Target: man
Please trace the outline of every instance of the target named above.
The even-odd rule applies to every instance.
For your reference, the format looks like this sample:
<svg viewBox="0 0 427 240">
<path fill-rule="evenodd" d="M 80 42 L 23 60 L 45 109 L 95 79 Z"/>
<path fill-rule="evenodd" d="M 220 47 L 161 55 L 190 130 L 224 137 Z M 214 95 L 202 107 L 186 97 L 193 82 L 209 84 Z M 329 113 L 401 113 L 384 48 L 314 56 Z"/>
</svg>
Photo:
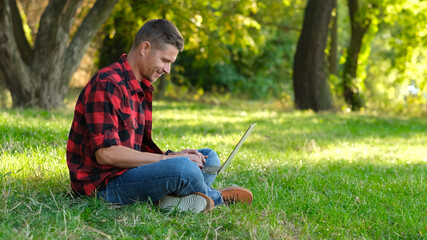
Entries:
<svg viewBox="0 0 427 240">
<path fill-rule="evenodd" d="M 102 198 L 109 202 L 119 204 L 128 204 L 140 201 L 150 201 L 157 204 L 162 208 L 169 209 L 176 207 L 180 210 L 198 212 L 210 210 L 216 205 L 244 202 L 251 204 L 253 197 L 250 191 L 241 187 L 233 187 L 217 190 L 210 188 L 216 176 L 202 172 L 203 166 L 214 165 L 221 165 L 218 156 L 212 149 L 187 149 L 175 153 L 169 150 L 165 152 L 161 151 L 153 141 L 151 136 L 152 120 L 152 101 L 153 83 L 164 74 L 170 74 L 171 65 L 176 59 L 179 52 L 183 50 L 184 40 L 176 26 L 166 19 L 153 19 L 144 24 L 138 32 L 128 55 L 123 54 L 118 62 L 98 71 L 90 80 L 82 91 L 77 101 L 67 146 L 67 163 L 69 169 L 72 189 L 79 194 Z"/>
</svg>

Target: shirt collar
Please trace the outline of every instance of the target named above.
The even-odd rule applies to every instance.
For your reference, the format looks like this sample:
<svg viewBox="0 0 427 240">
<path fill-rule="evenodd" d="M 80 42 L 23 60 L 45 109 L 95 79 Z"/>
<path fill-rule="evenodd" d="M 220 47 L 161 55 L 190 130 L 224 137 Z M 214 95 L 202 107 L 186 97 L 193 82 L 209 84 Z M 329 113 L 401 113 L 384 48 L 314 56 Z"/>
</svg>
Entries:
<svg viewBox="0 0 427 240">
<path fill-rule="evenodd" d="M 154 87 L 150 81 L 144 78 L 140 83 L 140 85 L 142 88 L 151 92 L 153 92 L 155 88 Z"/>
<path fill-rule="evenodd" d="M 145 79 L 145 78 L 140 82 L 137 80 L 132 70 L 128 61 L 127 60 L 127 54 L 123 54 L 120 58 L 119 63 L 121 64 L 125 71 L 122 72 L 124 72 L 125 80 L 128 82 L 131 93 L 133 95 L 140 92 L 143 92 L 143 89 L 152 92 L 154 91 L 154 87 L 149 80 Z"/>
</svg>

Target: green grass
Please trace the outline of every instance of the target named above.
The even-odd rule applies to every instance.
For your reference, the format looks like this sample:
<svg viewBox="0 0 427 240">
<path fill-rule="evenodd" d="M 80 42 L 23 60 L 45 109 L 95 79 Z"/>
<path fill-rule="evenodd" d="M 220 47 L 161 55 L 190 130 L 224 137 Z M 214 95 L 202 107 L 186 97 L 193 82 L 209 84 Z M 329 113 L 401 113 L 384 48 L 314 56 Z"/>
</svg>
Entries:
<svg viewBox="0 0 427 240">
<path fill-rule="evenodd" d="M 242 104 L 237 107 L 217 106 L 194 103 L 160 102 L 155 103 L 153 136 L 160 147 L 164 149 L 202 148 L 209 147 L 215 149 L 224 160 L 251 122 L 258 122 L 256 129 L 244 145 L 233 163 L 223 175 L 219 175 L 213 187 L 217 188 L 235 184 L 247 187 L 254 192 L 254 202 L 251 206 L 235 205 L 228 207 L 219 207 L 209 214 L 198 214 L 166 212 L 144 203 L 120 207 L 110 205 L 97 199 L 73 197 L 70 191 L 65 155 L 67 137 L 72 118 L 72 110 L 49 112 L 37 110 L 0 110 L 0 239 L 55 239 L 60 238 L 107 239 L 182 239 L 354 239 L 425 239 L 427 234 L 427 120 L 418 118 L 388 117 L 355 114 L 298 112 L 282 112 L 271 110 L 262 110 L 262 104 Z"/>
</svg>

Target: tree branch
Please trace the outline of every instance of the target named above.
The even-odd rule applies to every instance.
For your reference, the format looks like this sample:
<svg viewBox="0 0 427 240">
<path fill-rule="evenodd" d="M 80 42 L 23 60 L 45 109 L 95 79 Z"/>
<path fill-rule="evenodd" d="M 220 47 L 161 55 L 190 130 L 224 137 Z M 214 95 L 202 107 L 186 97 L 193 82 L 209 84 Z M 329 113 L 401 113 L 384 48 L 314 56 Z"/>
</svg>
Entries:
<svg viewBox="0 0 427 240">
<path fill-rule="evenodd" d="M 13 29 L 14 27 L 12 21 L 12 13 L 10 2 L 10 0 L 0 0 L 0 70 L 4 81 L 7 85 L 9 89 L 14 90 L 12 93 L 16 92 L 20 92 L 23 94 L 29 94 L 31 86 L 30 76 L 28 67 L 22 59 L 22 57 L 19 53 L 18 47 L 16 43 L 14 34 Z"/>
<path fill-rule="evenodd" d="M 77 10 L 83 0 L 50 0 L 48 5 L 42 15 L 40 21 L 39 29 L 36 38 L 34 49 L 33 71 L 42 71 L 47 72 L 55 70 L 60 71 L 60 69 L 56 66 L 61 63 L 65 53 L 66 48 L 68 44 L 69 33 Z M 48 69 L 38 69 L 41 64 L 48 66 L 52 66 Z"/>
<path fill-rule="evenodd" d="M 29 64 L 32 55 L 32 51 L 33 51 L 26 37 L 24 32 L 22 19 L 19 10 L 17 6 L 16 0 L 11 0 L 9 1 L 10 5 L 11 15 L 13 27 L 13 31 L 16 43 L 19 51 L 21 55 L 21 57 L 26 64 Z"/>
<path fill-rule="evenodd" d="M 350 19 L 355 19 L 356 13 L 358 10 L 359 9 L 358 0 L 349 0 L 347 1 L 348 3 Z"/>
<path fill-rule="evenodd" d="M 91 41 L 97 32 L 98 30 L 108 17 L 112 11 L 118 0 L 97 0 L 96 2 L 87 15 L 78 29 L 71 42 L 67 50 L 65 60 L 61 81 L 68 81 L 63 84 L 68 83 L 80 62 Z"/>
</svg>

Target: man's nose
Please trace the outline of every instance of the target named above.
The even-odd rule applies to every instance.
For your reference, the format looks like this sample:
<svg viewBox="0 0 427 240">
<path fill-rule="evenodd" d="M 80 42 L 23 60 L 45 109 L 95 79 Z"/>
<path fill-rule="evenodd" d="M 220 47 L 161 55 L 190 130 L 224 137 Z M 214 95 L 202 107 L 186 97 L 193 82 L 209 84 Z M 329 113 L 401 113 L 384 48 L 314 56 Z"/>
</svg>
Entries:
<svg viewBox="0 0 427 240">
<path fill-rule="evenodd" d="M 163 68 L 163 71 L 168 74 L 170 74 L 171 64 L 170 63 L 166 64 Z"/>
</svg>

